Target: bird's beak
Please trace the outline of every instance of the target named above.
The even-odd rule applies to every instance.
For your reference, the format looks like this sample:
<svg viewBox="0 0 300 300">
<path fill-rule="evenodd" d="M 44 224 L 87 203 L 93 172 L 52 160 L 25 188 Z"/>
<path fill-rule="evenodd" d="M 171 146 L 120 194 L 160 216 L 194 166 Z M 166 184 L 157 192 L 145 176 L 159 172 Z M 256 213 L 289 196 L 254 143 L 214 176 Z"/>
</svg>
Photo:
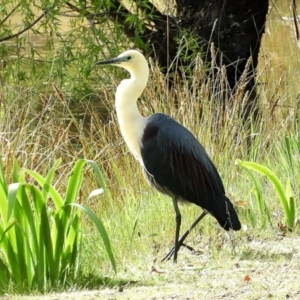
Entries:
<svg viewBox="0 0 300 300">
<path fill-rule="evenodd" d="M 114 58 L 102 61 L 97 62 L 93 65 L 117 65 L 121 63 L 122 62 L 122 58 L 117 58 L 119 57 L 115 58 Z"/>
</svg>

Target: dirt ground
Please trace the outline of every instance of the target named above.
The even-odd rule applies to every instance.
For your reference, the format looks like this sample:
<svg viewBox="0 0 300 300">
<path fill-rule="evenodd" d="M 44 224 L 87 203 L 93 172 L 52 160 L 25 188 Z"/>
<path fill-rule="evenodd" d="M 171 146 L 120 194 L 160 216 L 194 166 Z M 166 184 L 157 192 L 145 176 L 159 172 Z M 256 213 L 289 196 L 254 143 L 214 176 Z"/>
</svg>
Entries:
<svg viewBox="0 0 300 300">
<path fill-rule="evenodd" d="M 238 249 L 236 257 L 222 260 L 222 254 L 218 260 L 210 260 L 208 256 L 204 254 L 198 256 L 189 254 L 189 264 L 186 263 L 186 256 L 181 253 L 184 258 L 177 265 L 157 263 L 149 271 L 147 276 L 152 276 L 154 284 L 144 286 L 140 283 L 119 287 L 90 291 L 68 292 L 57 294 L 50 294 L 43 296 L 18 296 L 6 295 L 0 299 L 7 300 L 60 300 L 64 299 L 101 300 L 149 299 L 153 300 L 164 299 L 178 299 L 182 300 L 195 299 L 263 299 L 300 299 L 300 237 L 279 237 L 275 240 L 251 241 L 242 249 Z"/>
</svg>

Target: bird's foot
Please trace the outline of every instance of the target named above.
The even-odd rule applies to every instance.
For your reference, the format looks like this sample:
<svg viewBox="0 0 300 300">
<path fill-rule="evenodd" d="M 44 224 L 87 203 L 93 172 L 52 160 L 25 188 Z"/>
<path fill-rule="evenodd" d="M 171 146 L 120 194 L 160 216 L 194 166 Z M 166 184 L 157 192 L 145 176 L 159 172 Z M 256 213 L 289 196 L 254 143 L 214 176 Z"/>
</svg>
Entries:
<svg viewBox="0 0 300 300">
<path fill-rule="evenodd" d="M 175 251 L 175 244 L 168 253 L 162 260 L 162 262 L 169 260 L 170 260 L 173 255 L 174 255 Z M 183 243 L 179 243 L 179 246 L 178 251 L 182 245 L 183 246 L 190 250 L 190 251 L 195 252 L 194 248 L 193 248 L 190 246 Z"/>
</svg>

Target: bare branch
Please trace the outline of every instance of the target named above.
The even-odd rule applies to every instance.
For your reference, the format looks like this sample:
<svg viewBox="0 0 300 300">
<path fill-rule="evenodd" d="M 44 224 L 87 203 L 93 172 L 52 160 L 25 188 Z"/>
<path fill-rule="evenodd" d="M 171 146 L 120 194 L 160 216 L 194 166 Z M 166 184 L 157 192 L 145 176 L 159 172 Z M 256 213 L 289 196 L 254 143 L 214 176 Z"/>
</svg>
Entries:
<svg viewBox="0 0 300 300">
<path fill-rule="evenodd" d="M 79 12 L 77 13 L 82 13 L 82 11 L 80 10 L 81 9 L 69 2 L 66 2 L 66 5 L 74 11 Z"/>
<path fill-rule="evenodd" d="M 9 12 L 5 18 L 1 21 L 0 20 L 0 25 L 4 24 L 9 17 L 12 16 L 13 13 L 17 10 L 20 5 L 20 3 L 14 7 L 11 11 L 12 12 Z"/>
<path fill-rule="evenodd" d="M 16 33 L 5 37 L 4 38 L 0 38 L 0 42 L 1 42 L 17 37 L 25 32 L 31 28 L 37 23 L 47 14 L 49 10 L 53 8 L 55 6 L 52 6 L 47 9 L 44 10 L 43 13 L 30 24 L 28 26 Z"/>
</svg>

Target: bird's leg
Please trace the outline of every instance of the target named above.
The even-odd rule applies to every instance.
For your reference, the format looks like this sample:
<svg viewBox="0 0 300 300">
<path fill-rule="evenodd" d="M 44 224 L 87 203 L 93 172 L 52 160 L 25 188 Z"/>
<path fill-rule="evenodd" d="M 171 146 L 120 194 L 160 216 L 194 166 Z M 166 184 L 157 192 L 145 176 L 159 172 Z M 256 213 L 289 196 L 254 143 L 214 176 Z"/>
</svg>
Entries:
<svg viewBox="0 0 300 300">
<path fill-rule="evenodd" d="M 178 241 L 178 251 L 181 246 L 185 246 L 186 247 L 190 250 L 192 251 L 192 248 L 184 244 L 183 243 L 186 238 L 194 227 L 202 220 L 207 213 L 206 211 L 203 211 L 199 217 L 195 220 L 189 228 L 181 237 Z M 172 257 L 173 253 L 175 256 L 175 245 L 163 259 L 162 261 L 164 261 L 168 260 Z M 177 255 L 176 256 L 177 258 Z"/>
<path fill-rule="evenodd" d="M 173 204 L 175 211 L 176 216 L 175 217 L 176 225 L 175 236 L 174 253 L 174 263 L 178 262 L 177 261 L 177 256 L 180 245 L 179 247 L 179 237 L 181 222 L 181 216 L 180 211 L 178 206 L 177 197 L 175 196 L 172 197 Z"/>
<path fill-rule="evenodd" d="M 179 244 L 182 244 L 183 246 L 183 243 L 186 238 L 192 230 L 204 217 L 207 213 L 206 211 L 203 211 L 199 217 L 195 220 L 189 228 L 182 236 L 179 240 Z"/>
</svg>

